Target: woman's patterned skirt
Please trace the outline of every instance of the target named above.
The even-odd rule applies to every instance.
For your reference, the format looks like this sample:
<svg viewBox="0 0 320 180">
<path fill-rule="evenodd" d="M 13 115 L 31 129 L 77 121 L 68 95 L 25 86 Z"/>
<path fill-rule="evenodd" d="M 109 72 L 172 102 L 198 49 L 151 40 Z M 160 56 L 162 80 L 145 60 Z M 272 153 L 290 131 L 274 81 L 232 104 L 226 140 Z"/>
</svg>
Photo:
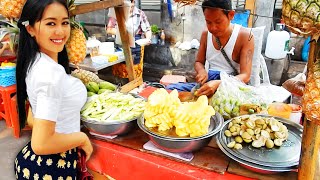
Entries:
<svg viewBox="0 0 320 180">
<path fill-rule="evenodd" d="M 45 155 L 37 155 L 33 152 L 30 141 L 18 154 L 15 160 L 14 167 L 15 171 L 16 179 L 45 180 L 75 180 L 77 175 L 77 160 L 78 158 L 77 149 L 75 148 L 62 153 L 57 154 Z"/>
</svg>

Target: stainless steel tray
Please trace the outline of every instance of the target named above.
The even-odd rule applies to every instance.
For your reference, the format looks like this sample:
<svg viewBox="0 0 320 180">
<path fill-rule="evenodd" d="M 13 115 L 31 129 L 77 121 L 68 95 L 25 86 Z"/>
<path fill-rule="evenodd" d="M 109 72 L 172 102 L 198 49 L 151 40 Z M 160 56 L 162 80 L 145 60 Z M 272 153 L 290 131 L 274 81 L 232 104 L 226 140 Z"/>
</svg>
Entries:
<svg viewBox="0 0 320 180">
<path fill-rule="evenodd" d="M 217 139 L 221 145 L 229 154 L 247 162 L 253 163 L 258 165 L 281 168 L 282 167 L 288 167 L 298 165 L 300 156 L 301 148 L 301 143 L 303 127 L 300 125 L 282 118 L 274 117 L 285 125 L 286 125 L 289 131 L 289 135 L 287 140 L 283 144 L 281 147 L 275 147 L 271 149 L 268 149 L 264 147 L 256 148 L 252 147 L 251 143 L 242 143 L 243 149 L 239 150 L 228 148 L 226 145 L 234 139 L 233 137 L 226 137 L 223 132 L 228 128 L 228 124 L 232 119 L 225 122 L 224 126 L 220 132 L 217 136 Z M 256 115 L 258 116 L 269 117 L 273 117 L 266 115 Z"/>
<path fill-rule="evenodd" d="M 220 149 L 230 158 L 239 163 L 244 167 L 248 169 L 259 173 L 266 174 L 271 174 L 276 173 L 293 171 L 297 171 L 298 166 L 282 167 L 272 167 L 259 165 L 246 161 L 243 160 L 238 158 L 227 151 L 221 144 L 218 139 L 218 135 L 217 137 L 217 143 Z"/>
</svg>

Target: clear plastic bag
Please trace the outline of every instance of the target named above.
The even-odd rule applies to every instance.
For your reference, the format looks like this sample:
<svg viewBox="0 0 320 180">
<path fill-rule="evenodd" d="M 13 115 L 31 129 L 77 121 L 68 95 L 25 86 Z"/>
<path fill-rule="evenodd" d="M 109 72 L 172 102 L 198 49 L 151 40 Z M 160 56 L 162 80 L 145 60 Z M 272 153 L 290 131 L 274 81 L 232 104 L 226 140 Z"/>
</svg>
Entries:
<svg viewBox="0 0 320 180">
<path fill-rule="evenodd" d="M 282 85 L 283 87 L 293 94 L 298 96 L 302 96 L 304 91 L 306 79 L 306 77 L 304 73 L 299 73 L 298 75 L 293 78 L 286 80 Z"/>
<path fill-rule="evenodd" d="M 210 105 L 214 107 L 214 109 L 224 117 L 224 119 L 229 119 L 243 114 L 258 113 L 266 108 L 269 101 L 265 99 L 263 94 L 259 93 L 255 87 L 247 85 L 242 82 L 238 79 L 233 76 L 230 76 L 224 72 L 221 72 L 220 76 L 221 78 L 221 83 L 215 94 L 214 94 L 210 100 Z"/>
</svg>

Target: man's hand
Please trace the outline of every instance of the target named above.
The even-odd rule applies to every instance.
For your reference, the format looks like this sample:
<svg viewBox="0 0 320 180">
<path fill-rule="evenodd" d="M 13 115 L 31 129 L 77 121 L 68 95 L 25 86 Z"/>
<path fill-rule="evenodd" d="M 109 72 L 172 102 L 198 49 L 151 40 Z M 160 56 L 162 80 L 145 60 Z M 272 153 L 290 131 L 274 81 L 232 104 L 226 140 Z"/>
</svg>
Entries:
<svg viewBox="0 0 320 180">
<path fill-rule="evenodd" d="M 207 74 L 206 70 L 202 69 L 204 70 L 199 71 L 197 75 L 196 76 L 196 81 L 201 84 L 204 84 L 208 79 L 208 72 Z"/>
<path fill-rule="evenodd" d="M 211 81 L 210 81 L 204 84 L 197 90 L 197 94 L 198 96 L 203 95 L 205 95 L 209 97 L 213 95 L 219 86 L 221 82 L 220 80 L 213 80 Z"/>
</svg>

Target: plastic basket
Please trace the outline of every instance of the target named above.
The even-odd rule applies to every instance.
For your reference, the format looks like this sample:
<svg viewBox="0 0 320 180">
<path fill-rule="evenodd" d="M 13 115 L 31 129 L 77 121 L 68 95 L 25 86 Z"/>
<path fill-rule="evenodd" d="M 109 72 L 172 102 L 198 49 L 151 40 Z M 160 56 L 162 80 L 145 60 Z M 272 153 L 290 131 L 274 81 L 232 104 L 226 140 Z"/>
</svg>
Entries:
<svg viewBox="0 0 320 180">
<path fill-rule="evenodd" d="M 11 68 L 9 69 L 0 69 L 0 86 L 5 87 L 10 86 L 16 84 L 16 68 Z"/>
</svg>

